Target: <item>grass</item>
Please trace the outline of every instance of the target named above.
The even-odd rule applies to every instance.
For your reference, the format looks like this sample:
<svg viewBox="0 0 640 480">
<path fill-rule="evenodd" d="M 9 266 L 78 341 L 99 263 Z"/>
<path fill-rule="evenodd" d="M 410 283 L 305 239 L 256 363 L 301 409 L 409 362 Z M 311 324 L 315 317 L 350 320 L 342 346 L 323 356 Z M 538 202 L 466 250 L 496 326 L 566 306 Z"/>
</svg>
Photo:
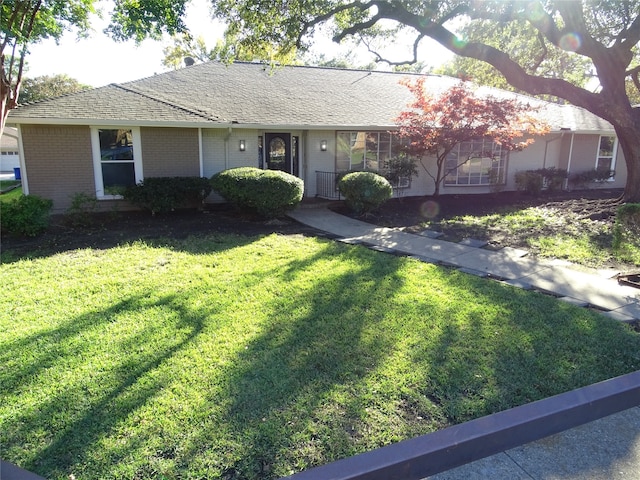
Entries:
<svg viewBox="0 0 640 480">
<path fill-rule="evenodd" d="M 22 188 L 20 187 L 9 191 L 5 193 L 0 194 L 0 203 L 9 201 L 18 198 L 22 193 Z M 20 181 L 8 180 L 0 180 L 0 191 L 4 192 L 6 190 L 12 187 L 21 183 Z"/>
<path fill-rule="evenodd" d="M 508 243 L 525 247 L 534 254 L 542 257 L 563 259 L 579 264 L 595 268 L 609 266 L 612 262 L 632 265 L 640 265 L 640 248 L 630 245 L 623 251 L 615 251 L 612 246 L 612 228 L 609 223 L 582 218 L 574 213 L 545 207 L 530 207 L 522 209 L 481 216 L 460 216 L 431 223 L 428 227 L 452 232 L 453 240 L 459 240 L 465 237 L 473 237 L 487 239 L 496 239 L 500 242 L 506 239 Z"/>
<path fill-rule="evenodd" d="M 264 237 L 217 236 L 130 244 L 104 250 L 86 249 L 2 263 L 3 294 L 0 298 L 0 396 L 0 440 L 3 458 L 51 479 L 136 478 L 274 478 L 639 369 L 640 336 L 624 325 L 548 297 L 409 259 L 320 239 L 273 235 Z"/>
</svg>

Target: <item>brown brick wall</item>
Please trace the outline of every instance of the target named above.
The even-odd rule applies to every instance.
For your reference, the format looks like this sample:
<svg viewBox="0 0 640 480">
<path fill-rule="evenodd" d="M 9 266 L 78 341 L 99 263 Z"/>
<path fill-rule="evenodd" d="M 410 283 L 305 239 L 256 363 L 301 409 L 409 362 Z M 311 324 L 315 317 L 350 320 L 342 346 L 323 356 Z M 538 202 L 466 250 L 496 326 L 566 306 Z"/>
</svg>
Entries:
<svg viewBox="0 0 640 480">
<path fill-rule="evenodd" d="M 71 205 L 71 196 L 76 193 L 86 193 L 95 196 L 95 187 L 90 130 L 88 126 L 36 126 L 25 125 L 21 126 L 29 193 L 53 200 L 54 204 L 54 212 L 60 212 L 65 210 Z"/>
<path fill-rule="evenodd" d="M 174 128 L 141 128 L 141 139 L 143 163 L 143 172 L 145 177 L 182 176 L 200 176 L 198 133 L 198 129 Z"/>
<path fill-rule="evenodd" d="M 76 193 L 85 193 L 95 196 L 95 186 L 91 142 L 90 126 L 44 126 L 22 125 L 22 131 L 25 159 L 27 167 L 26 174 L 29 185 L 29 193 L 54 200 L 54 212 L 59 213 L 69 208 L 72 196 Z M 199 160 L 198 129 L 162 128 L 141 128 L 141 139 L 143 163 L 143 172 L 145 177 L 171 176 L 199 176 Z"/>
</svg>

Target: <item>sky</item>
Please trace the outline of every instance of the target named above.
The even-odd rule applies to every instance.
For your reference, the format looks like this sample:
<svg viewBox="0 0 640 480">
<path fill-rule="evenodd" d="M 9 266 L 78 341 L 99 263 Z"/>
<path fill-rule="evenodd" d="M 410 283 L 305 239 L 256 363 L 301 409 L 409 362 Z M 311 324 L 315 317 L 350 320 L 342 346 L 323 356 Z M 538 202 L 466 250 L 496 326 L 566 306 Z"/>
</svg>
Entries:
<svg viewBox="0 0 640 480">
<path fill-rule="evenodd" d="M 77 40 L 75 33 L 67 32 L 57 45 L 52 39 L 33 45 L 27 58 L 28 70 L 26 75 L 31 78 L 44 75 L 66 74 L 84 84 L 97 87 L 113 83 L 121 83 L 150 76 L 167 71 L 162 64 L 163 48 L 172 43 L 168 37 L 162 41 L 145 40 L 139 47 L 133 42 L 115 42 L 102 33 L 108 22 L 97 17 L 92 20 L 93 31 L 88 39 Z M 203 36 L 208 47 L 212 48 L 218 39 L 222 38 L 224 26 L 221 22 L 212 20 L 209 11 L 211 0 L 192 0 L 187 8 L 185 21 L 194 37 Z M 428 65 L 438 65 L 452 57 L 448 51 L 431 40 L 423 40 L 431 44 L 423 46 L 422 51 L 429 51 L 429 57 L 424 59 Z M 314 48 L 315 52 L 324 52 L 327 58 L 346 53 L 348 48 L 339 46 L 327 38 L 317 40 Z M 403 59 L 410 54 L 410 46 L 392 46 L 392 53 L 404 53 Z M 368 63 L 372 58 L 362 54 L 357 59 L 364 64 Z M 108 1 L 100 2 L 104 11 L 108 11 Z"/>
</svg>

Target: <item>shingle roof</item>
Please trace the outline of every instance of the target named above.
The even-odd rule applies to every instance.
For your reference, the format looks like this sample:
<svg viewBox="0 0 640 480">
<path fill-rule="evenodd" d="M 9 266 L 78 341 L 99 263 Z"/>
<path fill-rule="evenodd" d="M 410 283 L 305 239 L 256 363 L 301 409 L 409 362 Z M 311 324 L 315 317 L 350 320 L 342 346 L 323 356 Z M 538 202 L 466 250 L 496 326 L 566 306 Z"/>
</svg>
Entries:
<svg viewBox="0 0 640 480">
<path fill-rule="evenodd" d="M 315 128 L 330 127 L 392 127 L 394 120 L 412 99 L 411 92 L 398 81 L 407 76 L 418 77 L 414 74 L 324 68 L 303 66 L 272 67 L 256 63 L 236 63 L 229 65 L 213 62 L 209 62 L 134 81 L 81 92 L 19 107 L 11 113 L 10 123 L 47 123 L 52 122 L 71 123 L 128 122 L 142 124 L 224 124 L 286 126 Z M 520 95 L 521 99 L 543 107 L 541 113 L 553 129 L 570 128 L 575 131 L 613 130 L 609 123 L 578 107 L 557 105 Z M 444 76 L 426 75 L 426 84 L 430 91 L 439 92 L 455 84 L 459 80 Z M 516 95 L 505 91 L 483 87 L 484 91 L 499 96 Z"/>
</svg>

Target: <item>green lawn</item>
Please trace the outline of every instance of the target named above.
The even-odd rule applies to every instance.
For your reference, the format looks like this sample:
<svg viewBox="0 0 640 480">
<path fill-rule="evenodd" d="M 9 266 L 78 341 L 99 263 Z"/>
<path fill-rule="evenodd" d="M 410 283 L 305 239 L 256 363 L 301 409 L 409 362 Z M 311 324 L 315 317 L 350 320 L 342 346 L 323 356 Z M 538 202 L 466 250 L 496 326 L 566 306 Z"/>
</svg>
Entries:
<svg viewBox="0 0 640 480">
<path fill-rule="evenodd" d="M 273 235 L 264 237 L 214 236 L 205 238 L 133 244 L 110 249 L 69 251 L 44 258 L 7 261 L 0 266 L 4 289 L 0 301 L 0 442 L 3 458 L 51 479 L 158 478 L 273 478 L 629 372 L 640 369 L 640 336 L 624 325 L 549 297 L 413 260 L 320 239 Z"/>
<path fill-rule="evenodd" d="M 0 195 L 0 203 L 9 201 L 18 197 L 22 194 L 22 188 L 20 187 L 7 192 Z M 0 180 L 0 191 L 6 190 L 15 185 L 20 184 L 20 181 L 6 180 Z"/>
</svg>

